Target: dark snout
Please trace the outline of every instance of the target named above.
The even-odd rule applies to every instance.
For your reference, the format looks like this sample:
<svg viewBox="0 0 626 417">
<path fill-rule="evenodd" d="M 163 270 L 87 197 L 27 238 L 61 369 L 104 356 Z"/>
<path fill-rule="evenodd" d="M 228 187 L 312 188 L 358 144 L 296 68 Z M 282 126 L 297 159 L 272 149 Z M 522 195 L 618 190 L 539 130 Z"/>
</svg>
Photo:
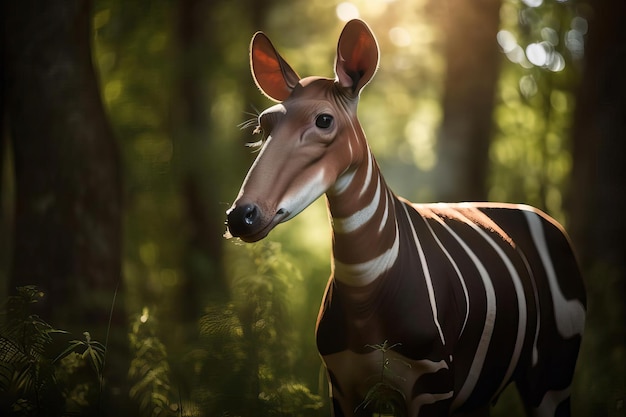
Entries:
<svg viewBox="0 0 626 417">
<path fill-rule="evenodd" d="M 244 238 L 255 234 L 259 229 L 262 217 L 261 215 L 261 211 L 256 204 L 244 204 L 235 206 L 227 211 L 227 223 L 230 234 L 235 237 L 240 237 Z"/>
<path fill-rule="evenodd" d="M 227 221 L 228 231 L 232 237 L 238 237 L 247 242 L 255 242 L 264 238 L 276 225 L 289 217 L 289 211 L 281 208 L 275 212 L 271 210 L 265 211 L 256 204 L 252 203 L 239 204 L 235 203 L 227 212 Z"/>
</svg>

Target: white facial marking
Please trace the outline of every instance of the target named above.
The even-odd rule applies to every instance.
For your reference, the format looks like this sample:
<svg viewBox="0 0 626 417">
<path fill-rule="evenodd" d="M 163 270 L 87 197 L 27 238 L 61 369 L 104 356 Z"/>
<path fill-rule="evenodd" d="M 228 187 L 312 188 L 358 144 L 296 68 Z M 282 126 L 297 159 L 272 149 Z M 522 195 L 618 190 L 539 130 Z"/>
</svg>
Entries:
<svg viewBox="0 0 626 417">
<path fill-rule="evenodd" d="M 328 187 L 325 181 L 324 169 L 322 168 L 317 172 L 315 176 L 311 178 L 309 182 L 304 186 L 299 187 L 293 195 L 286 195 L 277 208 L 285 210 L 290 214 L 282 221 L 284 222 L 294 217 L 307 207 L 324 193 Z"/>
<path fill-rule="evenodd" d="M 286 108 L 282 103 L 278 103 L 278 104 L 272 106 L 268 108 L 261 113 L 261 115 L 269 113 L 279 113 L 286 114 L 287 112 Z"/>
</svg>

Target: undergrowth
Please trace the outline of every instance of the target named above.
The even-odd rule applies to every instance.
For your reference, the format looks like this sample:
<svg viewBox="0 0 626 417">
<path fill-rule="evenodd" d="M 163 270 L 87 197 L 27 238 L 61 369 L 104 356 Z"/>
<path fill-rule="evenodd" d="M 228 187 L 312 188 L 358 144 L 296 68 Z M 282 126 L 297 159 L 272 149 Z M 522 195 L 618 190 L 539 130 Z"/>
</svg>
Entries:
<svg viewBox="0 0 626 417">
<path fill-rule="evenodd" d="M 374 416 L 390 416 L 403 417 L 407 415 L 405 404 L 406 399 L 403 393 L 393 384 L 389 381 L 402 378 L 391 370 L 391 360 L 387 354 L 401 343 L 390 344 L 386 339 L 383 343 L 372 345 L 365 345 L 381 354 L 381 360 L 380 373 L 375 383 L 371 386 L 366 395 L 364 400 L 359 406 L 360 408 L 372 410 Z M 407 363 L 402 363 L 409 368 L 411 365 Z"/>
<path fill-rule="evenodd" d="M 293 337 L 287 303 L 289 281 L 299 277 L 299 272 L 282 259 L 279 248 L 269 245 L 254 245 L 245 250 L 250 253 L 237 263 L 231 282 L 232 301 L 210 303 L 197 323 L 198 339 L 176 354 L 170 353 L 161 338 L 164 328 L 152 310 L 146 307 L 130 321 L 125 345 L 120 354 L 120 346 L 108 343 L 111 326 L 112 307 L 104 343 L 94 339 L 95 332 L 84 331 L 80 338 L 55 327 L 36 314 L 37 304 L 42 302 L 45 294 L 35 286 L 18 287 L 16 294 L 8 298 L 0 321 L 0 416 L 122 416 L 128 408 L 128 415 L 156 417 L 201 417 L 217 415 L 227 416 L 312 417 L 320 415 L 325 404 L 323 399 L 298 380 L 293 379 L 292 359 Z M 112 379 L 119 368 L 123 366 L 122 381 Z M 121 340 L 117 332 L 111 340 Z"/>
<path fill-rule="evenodd" d="M 103 366 L 106 349 L 104 345 L 92 339 L 89 333 L 85 332 L 82 340 L 71 340 L 61 352 L 54 352 L 54 343 L 60 335 L 68 335 L 66 331 L 57 329 L 32 312 L 34 304 L 39 303 L 45 294 L 34 286 L 25 286 L 17 289 L 17 294 L 8 298 L 0 327 L 0 411 L 2 415 L 27 416 L 59 416 L 73 414 L 91 404 L 98 404 L 100 400 Z"/>
<path fill-rule="evenodd" d="M 260 299 L 253 301 L 256 310 L 253 325 L 245 323 L 247 304 L 241 301 L 207 309 L 207 314 L 200 319 L 201 342 L 181 361 L 189 371 L 188 378 L 194 388 L 189 392 L 180 389 L 180 381 L 174 381 L 167 349 L 158 336 L 159 323 L 146 307 L 130 324 L 129 340 L 128 398 L 133 402 L 139 416 L 159 417 L 221 415 L 260 415 L 276 417 L 298 417 L 317 416 L 322 410 L 323 400 L 301 383 L 279 375 L 267 365 L 278 359 L 288 347 L 278 336 L 264 327 L 277 313 L 268 314 Z M 107 346 L 94 339 L 86 330 L 80 339 L 73 339 L 67 331 L 57 329 L 33 312 L 35 305 L 43 299 L 44 293 L 33 285 L 17 288 L 17 294 L 8 298 L 0 327 L 0 416 L 99 416 L 104 414 L 103 399 Z M 389 352 L 397 346 L 385 342 L 367 347 L 381 353 L 380 372 L 360 407 L 380 416 L 405 416 L 404 398 L 390 381 L 401 377 L 392 371 Z M 265 273 L 261 282 L 273 282 L 272 273 Z M 255 388 L 247 399 L 246 393 L 249 386 Z M 254 293 L 259 296 L 264 292 L 257 289 Z M 267 301 L 273 297 L 260 297 Z M 262 345 L 271 346 L 267 351 Z"/>
</svg>

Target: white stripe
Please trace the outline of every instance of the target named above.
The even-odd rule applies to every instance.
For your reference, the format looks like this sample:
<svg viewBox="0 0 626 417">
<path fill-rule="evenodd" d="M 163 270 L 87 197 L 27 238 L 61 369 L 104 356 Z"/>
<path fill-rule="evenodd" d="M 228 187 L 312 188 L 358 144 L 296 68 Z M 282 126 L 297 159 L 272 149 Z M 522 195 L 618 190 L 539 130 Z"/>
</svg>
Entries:
<svg viewBox="0 0 626 417">
<path fill-rule="evenodd" d="M 366 411 L 367 399 L 359 404 L 355 410 L 353 392 L 348 388 L 352 386 L 372 386 L 376 381 L 372 372 L 381 367 L 381 352 L 377 349 L 367 353 L 357 353 L 350 350 L 346 350 L 322 356 L 327 368 L 336 377 L 334 386 L 331 384 L 331 397 L 346 410 L 350 409 L 354 410 L 351 415 L 359 414 Z M 440 393 L 413 393 L 417 381 L 423 376 L 428 374 L 432 375 L 443 370 L 450 370 L 447 363 L 444 359 L 437 362 L 426 359 L 417 360 L 405 357 L 390 348 L 383 356 L 386 361 L 384 365 L 387 373 L 386 379 L 406 399 L 408 406 L 408 415 L 415 417 L 419 414 L 420 406 L 451 398 L 453 394 L 452 391 Z"/>
<path fill-rule="evenodd" d="M 388 218 L 389 206 L 389 202 L 391 199 L 389 195 L 389 191 L 386 191 L 385 196 L 385 207 L 381 221 L 378 231 L 380 233 L 381 233 L 385 226 Z"/>
<path fill-rule="evenodd" d="M 445 223 L 442 224 L 456 240 L 473 262 L 479 273 L 484 285 L 486 298 L 486 313 L 484 326 L 475 355 L 466 379 L 458 394 L 454 399 L 452 409 L 456 408 L 465 402 L 470 395 L 474 388 L 480 375 L 489 346 L 496 318 L 496 301 L 495 292 L 486 269 L 476 255 L 458 235 Z"/>
<path fill-rule="evenodd" d="M 518 324 L 516 340 L 512 356 L 507 370 L 499 388 L 495 393 L 500 393 L 509 380 L 518 362 L 524 342 L 527 319 L 527 308 L 525 295 L 521 280 L 516 270 L 511 261 L 498 244 L 484 230 L 473 223 L 469 219 L 465 219 L 492 247 L 497 253 L 502 260 L 506 267 L 512 280 L 516 294 L 516 298 L 518 305 Z"/>
<path fill-rule="evenodd" d="M 457 215 L 483 237 L 490 245 L 494 249 L 505 265 L 512 280 L 516 294 L 516 298 L 518 306 L 518 323 L 516 340 L 510 362 L 501 384 L 496 393 L 500 392 L 508 382 L 518 362 L 520 356 L 524 341 L 527 318 L 526 301 L 522 284 L 519 276 L 511 261 L 500 247 L 486 231 L 464 216 L 458 211 Z"/>
<path fill-rule="evenodd" d="M 393 266 L 398 256 L 399 250 L 399 239 L 398 226 L 396 221 L 395 230 L 395 239 L 392 247 L 387 250 L 382 254 L 375 258 L 365 262 L 357 264 L 345 264 L 335 259 L 333 261 L 333 275 L 335 279 L 345 284 L 353 286 L 364 286 L 372 282 L 381 275 Z"/>
<path fill-rule="evenodd" d="M 366 178 L 365 178 L 363 186 L 359 194 L 359 198 L 360 197 L 366 192 L 369 187 L 370 182 L 371 182 L 373 170 L 373 157 L 371 153 L 372 152 L 368 152 L 367 159 L 367 167 Z"/>
<path fill-rule="evenodd" d="M 568 339 L 575 335 L 582 335 L 585 321 L 585 308 L 579 300 L 567 300 L 562 293 L 557 280 L 553 264 L 549 254 L 547 244 L 539 215 L 532 211 L 525 211 L 526 218 L 530 227 L 532 238 L 540 256 L 547 275 L 554 308 L 554 312 L 556 324 L 559 333 L 563 338 Z"/>
<path fill-rule="evenodd" d="M 446 345 L 445 340 L 438 318 L 437 309 L 437 305 L 435 297 L 430 274 L 423 250 L 418 238 L 411 218 L 407 209 L 407 204 L 402 204 L 408 221 L 411 226 L 412 234 L 414 240 L 417 248 L 426 283 L 433 316 L 434 322 L 438 330 L 443 347 Z"/>
<path fill-rule="evenodd" d="M 533 415 L 539 417 L 552 417 L 555 415 L 557 407 L 565 400 L 570 397 L 570 386 L 562 390 L 554 391 L 548 391 L 544 396 L 539 406 L 534 411 Z"/>
<path fill-rule="evenodd" d="M 439 246 L 442 251 L 446 256 L 448 260 L 453 267 L 456 273 L 463 290 L 465 301 L 466 307 L 465 316 L 462 327 L 459 333 L 459 337 L 463 332 L 467 323 L 469 315 L 469 296 L 467 288 L 465 282 L 461 273 L 455 261 L 448 251 L 439 239 L 430 225 L 425 218 L 425 222 L 431 234 Z M 441 217 L 432 217 L 441 224 L 445 224 Z"/>
<path fill-rule="evenodd" d="M 540 329 L 541 321 L 541 306 L 539 302 L 539 297 L 535 277 L 527 259 L 524 253 L 520 250 L 519 252 L 528 272 L 533 289 L 533 296 L 535 301 L 536 317 L 536 326 L 532 349 L 532 367 L 536 366 L 538 362 L 538 348 L 537 346 Z"/>
<path fill-rule="evenodd" d="M 333 229 L 339 233 L 349 233 L 356 230 L 368 222 L 373 216 L 379 207 L 380 201 L 381 180 L 379 176 L 375 193 L 370 203 L 365 207 L 357 211 L 348 217 L 344 218 L 333 218 Z"/>
<path fill-rule="evenodd" d="M 341 175 L 338 178 L 332 186 L 333 191 L 331 192 L 335 195 L 339 195 L 346 191 L 351 184 L 357 170 L 353 170 L 349 172 L 345 172 Z"/>
<path fill-rule="evenodd" d="M 421 394 L 413 398 L 412 408 L 416 416 L 419 415 L 420 410 L 423 405 L 432 404 L 439 401 L 450 399 L 453 395 L 453 391 L 445 393 L 433 393 L 435 394 L 425 393 Z"/>
</svg>

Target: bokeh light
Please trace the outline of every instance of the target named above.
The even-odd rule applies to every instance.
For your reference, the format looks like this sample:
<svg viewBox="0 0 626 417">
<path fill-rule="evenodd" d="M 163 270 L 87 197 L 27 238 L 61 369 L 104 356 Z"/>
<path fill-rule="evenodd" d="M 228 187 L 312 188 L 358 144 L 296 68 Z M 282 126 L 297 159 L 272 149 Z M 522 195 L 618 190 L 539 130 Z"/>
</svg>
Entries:
<svg viewBox="0 0 626 417">
<path fill-rule="evenodd" d="M 390 40 L 395 46 L 402 47 L 409 46 L 412 41 L 411 35 L 405 28 L 396 26 L 389 30 L 389 36 Z"/>
<path fill-rule="evenodd" d="M 358 8 L 352 3 L 348 2 L 344 2 L 337 5 L 336 9 L 336 13 L 339 19 L 346 22 L 352 19 L 359 18 L 360 14 Z"/>
<path fill-rule="evenodd" d="M 538 7 L 542 5 L 543 4 L 543 0 L 522 0 L 523 3 L 530 7 Z"/>
</svg>

